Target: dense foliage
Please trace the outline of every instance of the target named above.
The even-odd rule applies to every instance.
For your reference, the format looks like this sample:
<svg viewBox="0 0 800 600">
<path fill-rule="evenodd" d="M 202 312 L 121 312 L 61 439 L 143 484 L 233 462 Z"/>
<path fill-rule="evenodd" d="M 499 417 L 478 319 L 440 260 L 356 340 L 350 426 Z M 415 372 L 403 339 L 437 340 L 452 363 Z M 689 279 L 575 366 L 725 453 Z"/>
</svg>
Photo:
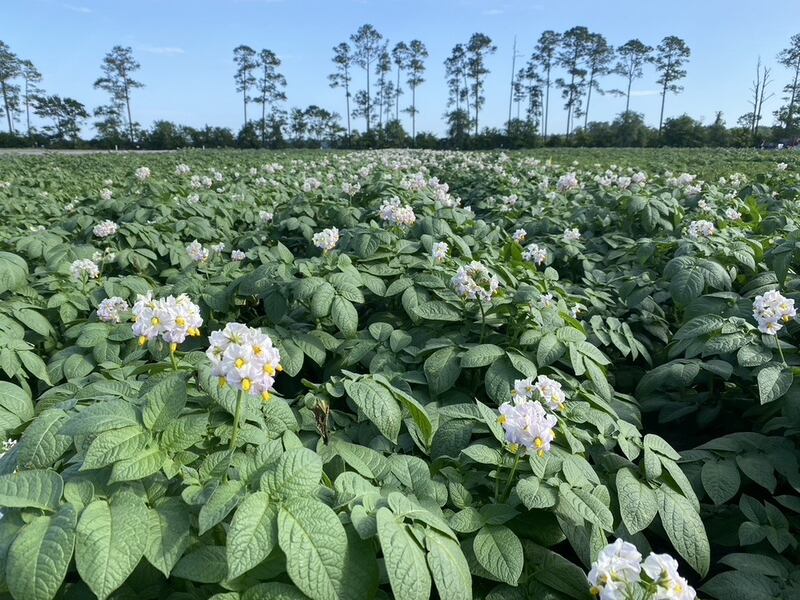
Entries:
<svg viewBox="0 0 800 600">
<path fill-rule="evenodd" d="M 0 461 L 0 596 L 19 600 L 60 598 L 289 599 L 302 598 L 589 599 L 591 585 L 606 598 L 622 598 L 599 573 L 618 550 L 635 566 L 650 551 L 672 555 L 701 598 L 791 599 L 800 595 L 800 508 L 798 356 L 791 298 L 798 298 L 800 160 L 779 164 L 767 153 L 564 151 L 553 155 L 396 152 L 349 154 L 190 153 L 150 156 L 19 157 L 0 160 L 0 423 L 6 451 Z M 224 359 L 222 337 L 207 336 L 233 322 L 255 329 L 252 353 Z M 260 389 L 239 370 L 272 342 L 280 354 L 261 359 Z M 669 560 L 651 554 L 640 568 L 645 573 Z"/>
</svg>

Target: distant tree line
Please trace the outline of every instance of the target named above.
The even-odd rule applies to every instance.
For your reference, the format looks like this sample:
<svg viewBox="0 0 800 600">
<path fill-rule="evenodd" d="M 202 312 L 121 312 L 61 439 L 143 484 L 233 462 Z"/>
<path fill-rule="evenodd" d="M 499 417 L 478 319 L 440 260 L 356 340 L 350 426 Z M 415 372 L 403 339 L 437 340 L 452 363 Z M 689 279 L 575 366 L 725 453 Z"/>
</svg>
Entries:
<svg viewBox="0 0 800 600">
<path fill-rule="evenodd" d="M 233 51 L 235 92 L 240 95 L 243 119 L 238 132 L 222 127 L 196 128 L 160 120 L 147 129 L 133 119 L 132 95 L 145 85 L 136 78 L 140 67 L 130 47 L 114 46 L 101 63 L 101 75 L 93 85 L 108 94 L 108 102 L 90 111 L 79 100 L 48 93 L 41 87 L 42 75 L 30 60 L 20 58 L 0 40 L 0 122 L 4 120 L 8 131 L 0 134 L 0 146 L 81 146 L 131 148 L 229 147 L 254 148 L 316 147 L 349 148 L 392 147 L 452 148 L 520 148 L 542 146 L 745 146 L 795 142 L 800 136 L 800 33 L 792 37 L 789 46 L 777 55 L 778 64 L 788 72 L 773 126 L 765 126 L 765 106 L 775 95 L 773 69 L 758 59 L 748 102 L 751 110 L 739 117 L 735 126 L 727 127 L 720 112 L 708 126 L 686 115 L 665 119 L 666 97 L 680 93 L 691 51 L 684 40 L 668 35 L 654 47 L 634 38 L 615 48 L 604 36 L 579 25 L 563 32 L 543 31 L 523 65 L 517 70 L 515 43 L 510 86 L 508 118 L 503 128 L 481 126 L 481 113 L 486 101 L 487 60 L 498 48 L 483 32 L 455 45 L 444 61 L 448 99 L 444 114 L 446 136 L 417 131 L 418 93 L 425 82 L 427 47 L 418 39 L 393 43 L 368 23 L 333 48 L 333 72 L 327 77 L 330 87 L 342 90 L 344 115 L 320 106 L 287 107 L 286 82 L 279 56 L 271 50 L 239 45 Z M 659 127 L 648 127 L 633 105 L 635 84 L 651 65 L 660 98 Z M 624 97 L 624 108 L 612 122 L 590 120 L 591 102 L 594 94 Z M 551 99 L 559 95 L 565 119 L 563 135 L 550 133 L 553 117 Z M 89 140 L 81 139 L 81 133 L 91 117 L 96 136 Z M 39 118 L 39 127 L 31 122 L 31 114 Z"/>
</svg>

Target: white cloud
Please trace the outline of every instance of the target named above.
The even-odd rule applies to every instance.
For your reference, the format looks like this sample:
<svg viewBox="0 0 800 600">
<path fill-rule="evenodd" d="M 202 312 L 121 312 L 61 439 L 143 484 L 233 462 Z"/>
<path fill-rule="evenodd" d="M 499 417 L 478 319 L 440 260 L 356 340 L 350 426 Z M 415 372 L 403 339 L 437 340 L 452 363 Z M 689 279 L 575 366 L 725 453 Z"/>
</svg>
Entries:
<svg viewBox="0 0 800 600">
<path fill-rule="evenodd" d="M 157 46 L 148 46 L 140 48 L 141 51 L 154 54 L 169 55 L 179 55 L 185 53 L 184 49 L 179 47 L 173 47 L 165 46 L 161 47 Z"/>
<path fill-rule="evenodd" d="M 660 92 L 657 90 L 633 90 L 629 93 L 632 97 L 653 96 L 658 95 Z"/>
<path fill-rule="evenodd" d="M 89 14 L 93 12 L 90 8 L 83 6 L 79 6 L 68 4 L 63 4 L 62 7 L 68 10 L 79 13 L 84 14 Z"/>
</svg>

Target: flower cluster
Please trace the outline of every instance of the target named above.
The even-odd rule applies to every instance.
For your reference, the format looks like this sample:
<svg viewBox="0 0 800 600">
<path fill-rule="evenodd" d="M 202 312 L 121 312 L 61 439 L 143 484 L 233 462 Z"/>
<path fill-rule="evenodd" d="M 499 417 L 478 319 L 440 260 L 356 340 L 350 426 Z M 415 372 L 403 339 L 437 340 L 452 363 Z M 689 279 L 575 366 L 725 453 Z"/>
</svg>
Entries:
<svg viewBox="0 0 800 600">
<path fill-rule="evenodd" d="M 332 250 L 338 242 L 339 238 L 339 230 L 335 227 L 325 229 L 320 232 L 313 234 L 312 241 L 315 246 L 326 252 Z"/>
<path fill-rule="evenodd" d="M 558 191 L 563 193 L 572 190 L 576 189 L 580 187 L 580 185 L 575 172 L 569 172 L 559 178 L 556 185 Z"/>
<path fill-rule="evenodd" d="M 196 239 L 186 246 L 186 251 L 191 259 L 197 262 L 203 262 L 208 260 L 210 253 L 208 249 L 203 247 Z"/>
<path fill-rule="evenodd" d="M 132 310 L 134 316 L 133 333 L 139 337 L 139 343 L 143 345 L 159 336 L 165 341 L 171 344 L 171 349 L 174 350 L 176 344 L 184 342 L 187 336 L 194 337 L 201 335 L 199 329 L 203 322 L 199 307 L 185 294 L 180 294 L 177 298 L 171 295 L 165 298 L 155 299 L 151 292 L 144 296 L 138 295 Z"/>
<path fill-rule="evenodd" d="M 113 262 L 116 258 L 116 254 L 113 248 L 109 247 L 105 247 L 104 251 L 97 251 L 93 253 L 92 257 L 92 261 L 98 264 L 103 263 L 108 263 Z"/>
<path fill-rule="evenodd" d="M 736 209 L 732 207 L 728 207 L 730 208 L 726 208 L 724 212 L 725 218 L 731 221 L 737 221 L 741 219 L 742 214 Z"/>
<path fill-rule="evenodd" d="M 576 228 L 565 228 L 563 235 L 563 240 L 568 243 L 579 241 L 581 237 L 581 232 Z"/>
<path fill-rule="evenodd" d="M 125 311 L 129 310 L 129 305 L 122 297 L 114 296 L 101 301 L 97 309 L 97 315 L 100 320 L 104 322 L 115 323 L 120 323 L 122 315 Z"/>
<path fill-rule="evenodd" d="M 410 226 L 414 224 L 416 219 L 413 209 L 410 205 L 402 205 L 400 199 L 396 196 L 383 202 L 379 210 L 379 215 L 381 219 L 391 225 Z"/>
<path fill-rule="evenodd" d="M 263 210 L 259 211 L 258 216 L 261 221 L 265 223 L 269 223 L 273 221 L 274 216 L 272 212 L 271 212 Z"/>
<path fill-rule="evenodd" d="M 431 251 L 432 257 L 435 262 L 442 262 L 446 260 L 448 254 L 449 248 L 447 242 L 436 242 L 432 245 L 432 249 Z"/>
<path fill-rule="evenodd" d="M 516 402 L 525 402 L 533 400 L 537 400 L 545 404 L 550 410 L 563 412 L 565 408 L 566 396 L 559 382 L 543 375 L 539 375 L 535 382 L 530 378 L 515 381 L 512 393 L 512 399 Z"/>
<path fill-rule="evenodd" d="M 229 385 L 233 388 L 269 400 L 276 373 L 282 370 L 279 350 L 273 346 L 271 338 L 259 330 L 237 323 L 228 323 L 223 330 L 213 332 L 210 336 L 210 346 L 206 353 L 212 364 L 212 374 L 220 378 L 220 386 Z"/>
<path fill-rule="evenodd" d="M 551 414 L 547 413 L 542 405 L 537 402 L 523 400 L 511 403 L 507 402 L 502 404 L 499 409 L 501 416 L 499 421 L 505 431 L 508 442 L 523 447 L 527 452 L 536 453 L 541 456 L 550 451 L 551 443 L 555 437 L 553 430 L 557 423 L 556 418 Z"/>
<path fill-rule="evenodd" d="M 678 563 L 670 555 L 651 553 L 642 563 L 642 557 L 635 546 L 618 538 L 614 543 L 608 545 L 600 552 L 587 577 L 591 587 L 592 594 L 603 600 L 623 600 L 634 597 L 652 600 L 695 600 L 696 592 L 678 572 Z"/>
<path fill-rule="evenodd" d="M 177 165 L 176 164 L 175 173 L 177 175 L 186 175 L 190 174 L 191 170 L 190 166 L 182 163 Z"/>
<path fill-rule="evenodd" d="M 244 260 L 246 256 L 244 252 L 240 250 L 236 249 L 231 252 L 231 259 L 235 261 L 240 261 Z"/>
<path fill-rule="evenodd" d="M 499 279 L 490 273 L 488 269 L 481 263 L 476 260 L 467 265 L 459 267 L 456 274 L 451 280 L 457 294 L 465 298 L 476 300 L 491 301 L 492 297 L 497 291 L 500 285 Z"/>
<path fill-rule="evenodd" d="M 113 195 L 113 194 L 112 190 L 107 188 L 104 188 L 100 190 L 100 198 L 105 201 L 110 201 Z"/>
<path fill-rule="evenodd" d="M 707 220 L 697 220 L 691 222 L 688 228 L 688 234 L 690 238 L 695 239 L 702 237 L 709 237 L 715 234 L 716 229 L 713 223 Z"/>
<path fill-rule="evenodd" d="M 753 304 L 753 317 L 757 321 L 759 330 L 764 333 L 770 335 L 776 335 L 785 323 L 796 317 L 796 311 L 793 299 L 788 299 L 776 290 L 770 290 L 756 297 Z"/>
<path fill-rule="evenodd" d="M 114 222 L 110 220 L 104 220 L 94 226 L 93 233 L 96 237 L 103 238 L 109 237 L 115 234 L 118 230 L 118 225 Z"/>
<path fill-rule="evenodd" d="M 542 265 L 547 259 L 547 252 L 546 248 L 541 247 L 534 243 L 527 246 L 523 252 L 523 256 L 524 260 L 531 262 L 537 265 Z"/>
<path fill-rule="evenodd" d="M 519 243 L 520 243 L 526 239 L 527 233 L 525 229 L 520 228 L 515 231 L 512 235 L 513 240 Z"/>
<path fill-rule="evenodd" d="M 135 177 L 140 181 L 144 181 L 150 178 L 151 174 L 151 170 L 147 167 L 142 166 L 135 170 Z"/>
<path fill-rule="evenodd" d="M 72 262 L 70 266 L 70 272 L 72 277 L 80 282 L 85 277 L 92 279 L 99 277 L 99 267 L 95 262 L 89 259 L 79 259 Z"/>
</svg>

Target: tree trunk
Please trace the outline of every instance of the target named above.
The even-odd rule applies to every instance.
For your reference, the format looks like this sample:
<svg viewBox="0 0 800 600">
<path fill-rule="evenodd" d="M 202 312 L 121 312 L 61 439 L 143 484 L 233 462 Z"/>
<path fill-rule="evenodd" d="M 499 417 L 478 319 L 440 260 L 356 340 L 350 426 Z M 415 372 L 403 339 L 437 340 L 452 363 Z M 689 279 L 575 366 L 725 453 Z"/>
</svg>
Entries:
<svg viewBox="0 0 800 600">
<path fill-rule="evenodd" d="M 663 119 L 665 103 L 665 98 L 667 90 L 667 85 L 665 81 L 662 90 L 662 97 L 659 122 L 658 135 L 660 139 L 661 135 L 663 123 Z"/>
<path fill-rule="evenodd" d="M 416 114 L 415 103 L 415 91 L 416 85 L 411 85 L 412 93 L 412 146 L 415 146 L 416 137 L 415 130 L 415 118 Z"/>
<path fill-rule="evenodd" d="M 791 90 L 790 99 L 789 105 L 787 111 L 787 117 L 786 126 L 788 131 L 792 124 L 792 120 L 794 111 L 794 105 L 796 100 L 797 94 L 798 82 L 798 78 L 800 74 L 800 59 L 796 64 L 794 78 Z"/>
<path fill-rule="evenodd" d="M 247 125 L 247 94 L 246 87 L 242 90 L 243 96 L 244 118 L 243 126 L 243 130 Z"/>
<path fill-rule="evenodd" d="M 346 99 L 347 121 L 348 141 L 349 145 L 351 134 L 351 125 L 350 104 L 349 81 L 349 70 L 345 66 L 345 79 Z"/>
<path fill-rule="evenodd" d="M 588 89 L 587 93 L 587 97 L 586 108 L 584 117 L 584 128 L 586 128 L 588 124 L 588 117 L 591 97 L 593 84 L 594 74 L 594 70 L 592 70 Z"/>
<path fill-rule="evenodd" d="M 626 101 L 625 116 L 627 117 L 629 112 L 630 98 L 631 89 L 633 77 L 632 71 L 629 71 L 628 77 L 628 81 L 626 97 Z"/>
<path fill-rule="evenodd" d="M 551 85 L 551 65 L 552 64 L 548 63 L 546 79 L 546 93 L 544 114 L 543 123 L 543 137 L 546 138 L 547 137 L 547 133 L 549 114 L 549 96 Z"/>
<path fill-rule="evenodd" d="M 479 96 L 480 94 L 479 79 L 480 78 L 476 77 L 475 82 L 475 92 L 474 96 L 475 114 L 475 120 L 474 133 L 477 137 L 479 130 Z"/>
<path fill-rule="evenodd" d="M 262 104 L 261 127 L 261 143 L 263 148 L 265 146 L 266 132 L 266 121 L 265 117 L 266 113 L 266 102 L 265 97 L 260 104 Z"/>
<path fill-rule="evenodd" d="M 134 143 L 134 138 L 130 106 L 129 97 L 129 92 L 127 84 L 125 87 L 125 98 L 127 114 L 128 122 L 129 135 L 130 141 L 133 146 Z"/>
<path fill-rule="evenodd" d="M 14 133 L 11 117 L 11 112 L 9 108 L 7 89 L 5 81 L 0 81 L 0 86 L 2 87 L 2 91 L 4 102 L 5 110 L 7 118 L 9 133 L 13 135 Z"/>
<path fill-rule="evenodd" d="M 395 120 L 399 122 L 399 104 L 400 88 L 401 70 L 398 64 L 397 73 L 397 84 L 395 92 L 396 99 L 395 114 Z"/>
<path fill-rule="evenodd" d="M 366 119 L 366 130 L 368 134 L 370 132 L 371 102 L 370 74 L 370 66 L 371 62 L 368 57 L 366 63 L 367 79 L 366 94 L 367 92 Z"/>
</svg>

